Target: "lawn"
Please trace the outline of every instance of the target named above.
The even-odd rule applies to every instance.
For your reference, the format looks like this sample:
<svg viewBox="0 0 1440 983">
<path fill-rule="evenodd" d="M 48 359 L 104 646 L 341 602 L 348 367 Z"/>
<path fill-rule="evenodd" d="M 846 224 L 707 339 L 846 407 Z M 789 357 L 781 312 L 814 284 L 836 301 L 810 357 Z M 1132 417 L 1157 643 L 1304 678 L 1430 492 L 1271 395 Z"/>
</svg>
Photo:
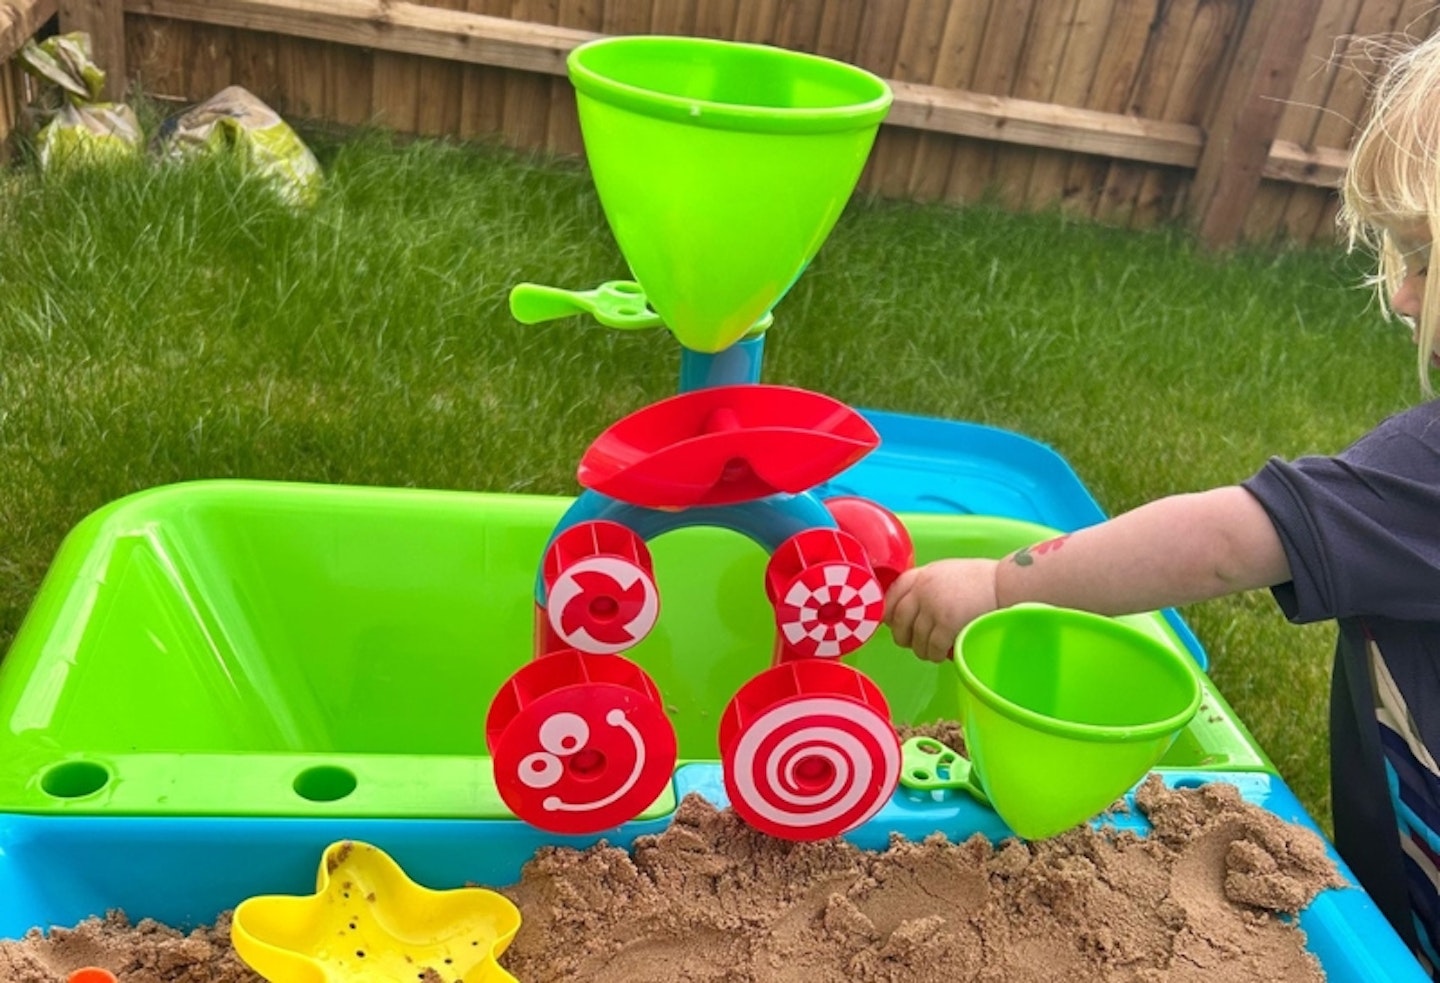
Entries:
<svg viewBox="0 0 1440 983">
<path fill-rule="evenodd" d="M 626 275 L 584 169 L 578 163 L 521 157 L 497 149 L 358 134 L 339 140 L 310 135 L 326 169 L 326 189 L 313 209 L 295 212 L 225 161 L 178 167 L 120 165 L 93 172 L 42 174 L 23 166 L 0 179 L 0 650 L 9 644 L 64 533 L 89 511 L 134 490 L 185 479 L 230 476 L 394 486 L 573 494 L 575 461 L 606 422 L 674 392 L 678 348 L 661 332 L 611 332 L 579 319 L 523 328 L 508 316 L 506 294 L 521 279 L 579 288 Z M 854 405 L 984 423 L 1028 434 L 1061 452 L 1111 514 L 1162 494 L 1242 480 L 1273 455 L 1332 452 L 1419 396 L 1406 332 L 1384 322 L 1365 283 L 1366 263 L 1337 249 L 1257 250 L 1224 257 L 1205 255 L 1179 230 L 1138 233 L 981 206 L 962 208 L 854 200 L 808 272 L 775 311 L 764 380 L 820 390 Z M 1210 654 L 1214 679 L 1317 820 L 1328 820 L 1325 709 L 1332 627 L 1290 627 L 1264 592 L 1201 604 L 1183 612 Z"/>
</svg>

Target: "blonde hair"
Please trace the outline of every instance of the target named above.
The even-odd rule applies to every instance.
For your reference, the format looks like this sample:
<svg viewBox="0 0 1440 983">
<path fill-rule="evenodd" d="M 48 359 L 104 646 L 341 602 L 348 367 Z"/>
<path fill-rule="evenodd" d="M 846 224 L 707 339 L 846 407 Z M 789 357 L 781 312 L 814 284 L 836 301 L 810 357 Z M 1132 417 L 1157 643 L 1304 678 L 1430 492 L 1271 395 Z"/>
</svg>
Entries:
<svg viewBox="0 0 1440 983">
<path fill-rule="evenodd" d="M 1338 220 L 1352 248 L 1365 245 L 1378 255 L 1378 270 L 1373 280 L 1389 313 L 1389 300 L 1405 278 L 1407 261 L 1397 241 L 1397 230 L 1405 230 L 1416 238 L 1433 243 L 1440 235 L 1440 32 L 1390 57 L 1375 87 L 1369 117 L 1356 138 L 1342 185 Z M 1433 395 L 1429 372 L 1431 350 L 1440 327 L 1440 289 L 1426 289 L 1417 326 L 1419 379 L 1423 393 Z"/>
</svg>

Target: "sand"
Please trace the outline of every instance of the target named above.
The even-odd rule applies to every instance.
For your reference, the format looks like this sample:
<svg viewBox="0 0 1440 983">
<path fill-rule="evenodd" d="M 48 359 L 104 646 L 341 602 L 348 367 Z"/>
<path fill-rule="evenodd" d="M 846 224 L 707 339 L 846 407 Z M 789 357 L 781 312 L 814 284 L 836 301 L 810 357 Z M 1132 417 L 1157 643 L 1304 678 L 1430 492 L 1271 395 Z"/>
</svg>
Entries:
<svg viewBox="0 0 1440 983">
<path fill-rule="evenodd" d="M 1323 980 L 1299 928 L 1279 916 L 1299 911 L 1326 887 L 1343 885 L 1318 836 L 1243 801 L 1236 787 L 1221 782 L 1173 791 L 1152 775 L 1135 799 L 1154 827 L 1150 836 L 1083 826 L 1041 843 L 896 839 L 885 851 L 862 851 L 840 839 L 798 844 L 767 837 L 696 796 L 687 796 L 666 832 L 638 839 L 630 852 L 602 844 L 584 851 L 546 847 L 526 866 L 520 882 L 503 890 L 521 909 L 525 922 L 502 962 L 524 983 L 725 981 L 729 983 L 901 983 L 1014 983 L 1112 981 L 1119 983 Z M 104 966 L 123 983 L 254 983 L 258 980 L 228 947 L 228 917 L 187 935 L 147 920 L 133 926 L 119 912 L 66 929 L 34 930 L 23 940 L 0 943 L 0 979 L 8 983 L 57 983 L 78 966 Z"/>
<path fill-rule="evenodd" d="M 37 928 L 17 942 L 0 942 L 0 979 L 7 983 L 63 983 L 69 973 L 81 967 L 96 966 L 109 970 L 123 983 L 261 983 L 262 978 L 248 969 L 230 947 L 228 913 L 212 925 L 186 935 L 148 919 L 132 925 L 121 912 L 112 912 L 103 918 L 92 918 L 71 929 L 55 928 L 43 936 Z"/>
</svg>

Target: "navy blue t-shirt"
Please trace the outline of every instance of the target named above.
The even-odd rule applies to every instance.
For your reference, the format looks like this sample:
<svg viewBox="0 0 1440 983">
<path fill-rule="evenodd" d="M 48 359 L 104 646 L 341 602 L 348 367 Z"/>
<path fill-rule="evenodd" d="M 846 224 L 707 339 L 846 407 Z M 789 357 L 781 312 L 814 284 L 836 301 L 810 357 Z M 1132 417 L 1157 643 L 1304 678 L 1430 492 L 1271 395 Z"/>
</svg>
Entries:
<svg viewBox="0 0 1440 983">
<path fill-rule="evenodd" d="M 1427 962 L 1435 962 L 1431 939 L 1440 940 L 1440 903 L 1430 878 L 1440 857 L 1440 779 L 1433 762 L 1440 759 L 1440 399 L 1389 418 L 1337 456 L 1273 460 L 1243 484 L 1268 511 L 1285 549 L 1293 580 L 1272 590 L 1287 618 L 1298 623 L 1337 619 L 1340 631 L 1331 696 L 1332 799 L 1337 850 L 1396 928 Z"/>
</svg>

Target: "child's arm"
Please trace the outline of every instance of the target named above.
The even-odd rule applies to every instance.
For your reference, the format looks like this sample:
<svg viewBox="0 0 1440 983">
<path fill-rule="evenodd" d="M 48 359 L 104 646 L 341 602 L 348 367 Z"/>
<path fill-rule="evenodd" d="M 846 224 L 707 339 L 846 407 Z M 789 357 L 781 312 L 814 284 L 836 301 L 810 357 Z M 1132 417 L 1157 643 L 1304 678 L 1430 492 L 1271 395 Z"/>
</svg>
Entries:
<svg viewBox="0 0 1440 983">
<path fill-rule="evenodd" d="M 911 647 L 923 658 L 939 661 L 949 657 L 955 637 L 969 621 L 993 609 L 1025 601 L 1037 601 L 1110 615 L 1132 613 L 1188 604 L 1230 593 L 1282 583 L 1290 579 L 1287 557 L 1272 523 L 1259 502 L 1243 488 L 1235 486 L 1157 500 L 1106 522 L 1051 541 L 1022 549 L 1002 560 L 944 560 L 913 569 L 896 580 L 887 596 L 887 620 L 897 643 Z"/>
</svg>

